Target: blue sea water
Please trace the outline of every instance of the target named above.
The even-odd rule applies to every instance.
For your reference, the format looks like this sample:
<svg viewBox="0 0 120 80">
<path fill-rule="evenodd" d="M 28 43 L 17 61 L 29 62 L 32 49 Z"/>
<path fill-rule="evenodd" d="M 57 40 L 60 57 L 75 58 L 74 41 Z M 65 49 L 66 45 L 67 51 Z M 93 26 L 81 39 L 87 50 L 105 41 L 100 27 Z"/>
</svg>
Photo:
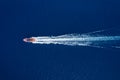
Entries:
<svg viewBox="0 0 120 80">
<path fill-rule="evenodd" d="M 0 80 L 120 80 L 120 49 L 110 49 L 87 47 L 74 46 L 54 45 L 38 45 L 26 43 L 21 40 L 26 37 L 39 36 L 61 35 L 64 34 L 77 33 L 81 34 L 83 33 L 112 28 L 120 29 L 120 0 L 0 0 L 0 29 L 1 37 L 0 60 Z"/>
</svg>

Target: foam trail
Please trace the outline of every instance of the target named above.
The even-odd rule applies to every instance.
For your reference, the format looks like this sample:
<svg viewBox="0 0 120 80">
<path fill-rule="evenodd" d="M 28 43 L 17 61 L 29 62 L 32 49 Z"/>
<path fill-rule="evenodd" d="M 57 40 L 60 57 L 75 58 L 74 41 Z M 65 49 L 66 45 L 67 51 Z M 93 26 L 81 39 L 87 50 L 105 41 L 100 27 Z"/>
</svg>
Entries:
<svg viewBox="0 0 120 80">
<path fill-rule="evenodd" d="M 37 40 L 31 43 L 36 44 L 60 44 L 64 45 L 77 46 L 88 46 L 101 48 L 108 47 L 113 47 L 113 46 L 118 48 L 119 46 L 120 48 L 120 36 L 99 36 L 101 35 L 97 36 L 99 35 L 95 36 L 90 35 L 82 34 L 84 35 L 76 34 L 65 34 L 67 35 L 53 36 L 47 36 L 35 37 L 31 37 Z"/>
</svg>

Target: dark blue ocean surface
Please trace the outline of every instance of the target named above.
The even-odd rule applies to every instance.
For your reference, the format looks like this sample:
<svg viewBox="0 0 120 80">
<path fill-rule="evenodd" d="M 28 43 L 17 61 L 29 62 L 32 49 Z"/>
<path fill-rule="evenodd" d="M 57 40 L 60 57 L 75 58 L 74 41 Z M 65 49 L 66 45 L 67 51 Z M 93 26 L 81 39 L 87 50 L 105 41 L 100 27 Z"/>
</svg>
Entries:
<svg viewBox="0 0 120 80">
<path fill-rule="evenodd" d="M 59 35 L 73 33 L 80 33 L 80 34 L 97 30 L 113 28 L 120 29 L 120 0 L 0 0 L 0 29 L 1 37 L 0 60 L 0 80 L 120 80 L 120 49 L 99 48 L 89 47 L 72 46 L 56 45 L 42 45 L 26 43 L 21 40 L 26 37 L 38 36 L 42 36 Z"/>
</svg>

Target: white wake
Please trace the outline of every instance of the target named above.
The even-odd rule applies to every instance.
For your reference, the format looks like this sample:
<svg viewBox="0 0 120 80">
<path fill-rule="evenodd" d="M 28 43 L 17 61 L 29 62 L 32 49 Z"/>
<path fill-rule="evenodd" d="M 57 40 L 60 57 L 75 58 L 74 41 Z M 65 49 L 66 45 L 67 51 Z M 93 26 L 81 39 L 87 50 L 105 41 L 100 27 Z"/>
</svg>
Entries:
<svg viewBox="0 0 120 80">
<path fill-rule="evenodd" d="M 86 34 L 82 34 L 84 35 L 76 34 L 69 34 L 57 36 L 47 36 L 33 37 L 31 37 L 36 39 L 36 41 L 31 43 L 36 44 L 59 44 L 63 45 L 78 46 L 89 46 L 102 48 L 107 47 L 111 47 L 120 48 L 120 36 L 106 36 L 100 35 L 102 36 L 98 35 L 95 36 L 91 35 L 90 34 L 90 33 Z"/>
</svg>

